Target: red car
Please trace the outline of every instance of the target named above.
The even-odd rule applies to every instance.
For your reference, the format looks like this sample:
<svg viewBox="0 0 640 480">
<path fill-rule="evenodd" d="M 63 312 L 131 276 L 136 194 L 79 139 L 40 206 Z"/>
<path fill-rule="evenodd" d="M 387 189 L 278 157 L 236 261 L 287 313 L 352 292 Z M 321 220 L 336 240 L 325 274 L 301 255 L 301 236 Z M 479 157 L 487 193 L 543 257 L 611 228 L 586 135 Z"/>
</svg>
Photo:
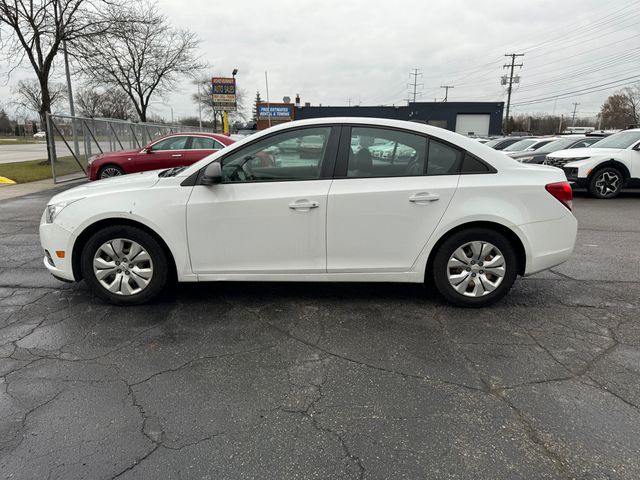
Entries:
<svg viewBox="0 0 640 480">
<path fill-rule="evenodd" d="M 106 152 L 89 158 L 87 176 L 90 181 L 137 172 L 189 165 L 235 142 L 229 136 L 209 133 L 176 133 L 159 138 L 141 149 L 125 150 L 114 152 Z"/>
</svg>

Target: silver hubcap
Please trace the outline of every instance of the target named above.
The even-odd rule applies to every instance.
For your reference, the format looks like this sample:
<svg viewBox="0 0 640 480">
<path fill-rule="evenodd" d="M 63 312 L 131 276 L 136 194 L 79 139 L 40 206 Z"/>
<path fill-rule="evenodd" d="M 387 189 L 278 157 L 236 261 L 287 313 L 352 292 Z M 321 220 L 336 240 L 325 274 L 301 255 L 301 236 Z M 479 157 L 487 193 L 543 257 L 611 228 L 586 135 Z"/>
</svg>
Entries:
<svg viewBox="0 0 640 480">
<path fill-rule="evenodd" d="M 454 251 L 447 264 L 447 271 L 449 282 L 454 289 L 460 294 L 471 297 L 480 297 L 491 293 L 502 283 L 505 273 L 506 263 L 501 251 L 495 246 L 487 242 L 475 241 L 464 244 Z"/>
<path fill-rule="evenodd" d="M 121 175 L 121 173 L 119 169 L 113 167 L 109 167 L 105 169 L 101 173 L 100 177 L 103 178 L 107 178 Z"/>
<path fill-rule="evenodd" d="M 617 192 L 620 186 L 620 177 L 616 173 L 610 172 L 603 172 L 596 180 L 595 185 L 597 192 L 604 197 L 609 196 Z"/>
<path fill-rule="evenodd" d="M 105 289 L 115 294 L 126 296 L 138 294 L 147 287 L 153 276 L 153 263 L 147 251 L 139 244 L 133 240 L 119 238 L 108 241 L 99 247 L 94 256 L 93 264 L 94 274 L 96 278 Z"/>
</svg>

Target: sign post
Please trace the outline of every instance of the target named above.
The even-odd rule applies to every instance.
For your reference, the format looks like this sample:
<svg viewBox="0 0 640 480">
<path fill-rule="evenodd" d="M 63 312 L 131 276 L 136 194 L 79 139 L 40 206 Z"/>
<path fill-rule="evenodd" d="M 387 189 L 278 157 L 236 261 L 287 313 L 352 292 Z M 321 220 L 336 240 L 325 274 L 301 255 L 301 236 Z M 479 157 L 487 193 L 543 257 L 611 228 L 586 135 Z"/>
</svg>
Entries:
<svg viewBox="0 0 640 480">
<path fill-rule="evenodd" d="M 225 135 L 229 135 L 228 112 L 237 110 L 236 85 L 235 77 L 231 78 L 225 77 L 212 77 L 211 84 L 211 97 L 214 108 L 223 111 L 223 130 Z"/>
</svg>

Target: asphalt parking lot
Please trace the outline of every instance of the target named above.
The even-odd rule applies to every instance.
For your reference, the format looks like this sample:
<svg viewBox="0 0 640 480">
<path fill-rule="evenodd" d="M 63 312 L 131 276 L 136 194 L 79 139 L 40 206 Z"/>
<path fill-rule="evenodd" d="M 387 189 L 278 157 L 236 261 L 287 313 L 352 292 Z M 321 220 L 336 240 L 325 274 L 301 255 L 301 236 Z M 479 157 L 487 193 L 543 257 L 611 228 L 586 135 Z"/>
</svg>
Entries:
<svg viewBox="0 0 640 480">
<path fill-rule="evenodd" d="M 453 309 L 415 285 L 225 283 L 179 286 L 152 305 L 129 308 L 110 307 L 92 297 L 83 284 L 71 285 L 55 281 L 43 268 L 36 225 L 51 191 L 0 201 L 0 478 L 23 479 L 182 478 L 213 479 L 367 478 L 485 478 L 640 479 L 640 194 L 633 193 L 605 202 L 578 196 L 574 208 L 581 225 L 575 254 L 569 262 L 549 272 L 518 280 L 506 299 L 493 307 L 477 310 Z"/>
</svg>

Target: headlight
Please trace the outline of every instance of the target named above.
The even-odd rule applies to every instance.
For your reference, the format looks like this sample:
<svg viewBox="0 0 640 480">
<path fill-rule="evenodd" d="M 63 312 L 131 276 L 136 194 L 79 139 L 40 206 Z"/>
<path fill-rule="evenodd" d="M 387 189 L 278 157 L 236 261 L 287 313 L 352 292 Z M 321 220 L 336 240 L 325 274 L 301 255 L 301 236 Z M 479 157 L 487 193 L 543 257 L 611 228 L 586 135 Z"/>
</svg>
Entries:
<svg viewBox="0 0 640 480">
<path fill-rule="evenodd" d="M 582 157 L 570 158 L 566 159 L 568 164 L 568 162 L 572 162 L 589 159 L 591 157 L 585 156 L 587 157 Z"/>
<path fill-rule="evenodd" d="M 529 157 L 525 157 L 517 158 L 516 160 L 521 163 L 526 163 L 531 161 L 535 158 L 532 156 L 527 156 Z"/>
<path fill-rule="evenodd" d="M 87 163 L 89 165 L 90 165 L 98 158 L 99 154 L 95 154 L 88 158 Z"/>
<path fill-rule="evenodd" d="M 72 200 L 49 205 L 47 205 L 45 219 L 47 224 L 53 223 L 54 220 L 65 207 L 82 199 L 82 198 Z"/>
</svg>

